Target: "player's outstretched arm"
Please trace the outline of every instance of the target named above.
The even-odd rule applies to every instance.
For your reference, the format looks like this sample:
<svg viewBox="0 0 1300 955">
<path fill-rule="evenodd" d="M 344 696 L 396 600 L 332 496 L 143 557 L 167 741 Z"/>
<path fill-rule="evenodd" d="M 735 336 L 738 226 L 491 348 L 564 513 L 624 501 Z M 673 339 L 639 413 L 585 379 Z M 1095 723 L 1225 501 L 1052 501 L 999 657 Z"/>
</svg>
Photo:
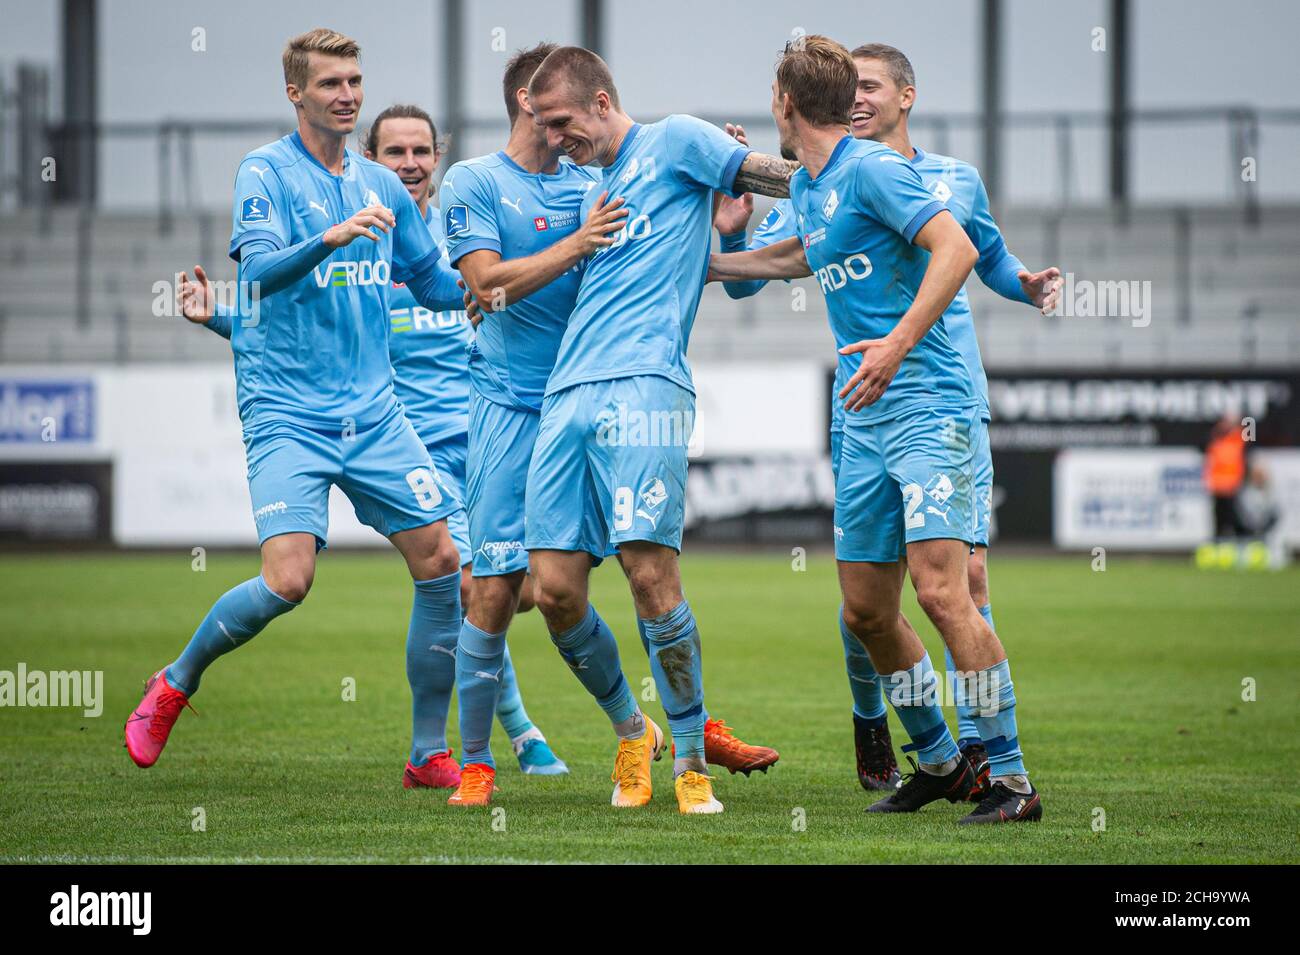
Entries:
<svg viewBox="0 0 1300 955">
<path fill-rule="evenodd" d="M 625 223 L 628 212 L 621 197 L 607 203 L 607 193 L 602 193 L 591 209 L 584 224 L 573 233 L 532 256 L 503 260 L 497 250 L 477 249 L 461 257 L 456 264 L 471 294 L 484 314 L 497 311 L 534 293 L 600 249 L 612 245 Z"/>
<path fill-rule="evenodd" d="M 707 281 L 737 282 L 758 279 L 778 279 L 806 277 L 811 274 L 801 242 L 797 236 L 760 248 L 742 252 L 711 254 Z"/>
<path fill-rule="evenodd" d="M 733 189 L 734 193 L 749 192 L 779 198 L 789 198 L 789 182 L 794 173 L 801 167 L 799 163 L 777 157 L 750 151 L 744 158 L 734 180 Z"/>
<path fill-rule="evenodd" d="M 945 210 L 934 215 L 915 235 L 913 243 L 931 253 L 931 257 L 915 300 L 896 326 L 885 338 L 854 343 L 840 349 L 841 354 L 862 353 L 862 364 L 839 393 L 841 399 L 853 395 L 846 403 L 847 410 L 857 411 L 879 400 L 897 372 L 902 360 L 925 335 L 948 307 L 967 279 L 978 258 L 978 253 L 965 232 L 952 215 Z"/>
<path fill-rule="evenodd" d="M 1058 267 L 1050 267 L 1039 272 L 1031 273 L 1024 269 L 1018 271 L 1016 277 L 1020 284 L 1022 292 L 1029 302 L 1037 307 L 1043 315 L 1048 315 L 1057 307 L 1062 286 L 1061 273 Z"/>
<path fill-rule="evenodd" d="M 1061 285 L 1059 269 L 1052 267 L 1036 273 L 1029 272 L 1015 255 L 1010 252 L 992 214 L 986 188 L 975 173 L 975 193 L 967 232 L 980 254 L 974 270 L 987 287 L 1006 299 L 1037 306 L 1044 315 L 1050 313 L 1056 306 Z"/>
</svg>

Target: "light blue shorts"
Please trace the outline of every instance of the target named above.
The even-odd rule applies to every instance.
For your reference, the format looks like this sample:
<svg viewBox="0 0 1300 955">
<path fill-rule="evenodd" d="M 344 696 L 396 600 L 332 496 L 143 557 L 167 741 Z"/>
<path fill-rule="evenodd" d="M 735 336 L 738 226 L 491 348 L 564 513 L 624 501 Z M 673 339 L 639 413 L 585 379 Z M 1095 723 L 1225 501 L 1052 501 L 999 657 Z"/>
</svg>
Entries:
<svg viewBox="0 0 1300 955">
<path fill-rule="evenodd" d="M 467 492 L 466 496 L 474 576 L 492 576 L 509 574 L 528 568 L 528 556 L 524 546 L 525 496 L 528 473 L 540 416 L 538 412 L 501 405 L 475 393 L 471 397 Z"/>
<path fill-rule="evenodd" d="M 444 483 L 452 489 L 458 499 L 464 502 L 466 497 L 467 434 L 458 434 L 426 446 L 430 457 Z M 469 525 L 465 507 L 463 507 L 447 517 L 448 529 L 460 555 L 461 566 L 469 564 L 473 553 L 470 543 Z"/>
<path fill-rule="evenodd" d="M 835 520 L 835 547 L 837 560 L 888 563 L 904 557 L 908 542 L 930 539 L 956 539 L 971 543 L 973 536 L 973 438 L 979 415 L 976 409 L 925 409 L 911 410 L 889 421 L 846 428 L 843 434 L 836 485 Z"/>
<path fill-rule="evenodd" d="M 680 550 L 684 518 L 688 444 L 693 430 L 695 398 L 690 391 L 660 376 L 648 375 L 574 385 L 545 398 L 527 483 L 525 544 L 528 550 L 547 549 L 588 552 L 598 561 L 626 541 L 650 541 Z"/>
<path fill-rule="evenodd" d="M 989 435 L 989 422 L 981 418 L 976 422 L 975 429 L 976 433 L 973 464 L 974 536 L 973 545 L 988 547 L 992 510 L 993 482 L 994 476 Z"/>
<path fill-rule="evenodd" d="M 244 432 L 253 514 L 260 542 L 285 533 L 312 533 L 321 548 L 327 541 L 329 487 L 336 484 L 352 502 L 358 519 L 385 536 L 444 520 L 463 508 L 459 496 L 443 479 L 399 406 L 373 426 L 350 433 L 337 430 L 323 431 L 280 420 L 257 424 Z"/>
</svg>

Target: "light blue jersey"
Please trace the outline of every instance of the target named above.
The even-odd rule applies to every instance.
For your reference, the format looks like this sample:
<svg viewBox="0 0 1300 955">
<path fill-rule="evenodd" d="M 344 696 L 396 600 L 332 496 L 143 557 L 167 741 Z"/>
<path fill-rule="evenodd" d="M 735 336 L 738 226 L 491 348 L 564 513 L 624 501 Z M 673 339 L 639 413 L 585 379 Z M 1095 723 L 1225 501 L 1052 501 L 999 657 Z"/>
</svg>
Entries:
<svg viewBox="0 0 1300 955">
<path fill-rule="evenodd" d="M 824 294 L 836 347 L 888 335 L 911 306 L 930 260 L 926 251 L 911 244 L 916 233 L 945 207 L 925 189 L 919 174 L 906 159 L 889 147 L 876 142 L 855 140 L 847 134 L 838 144 L 822 172 L 814 181 L 803 168 L 791 178 L 792 200 L 808 263 Z M 940 405 L 952 409 L 973 408 L 979 403 L 969 371 L 950 339 L 944 321 L 937 321 L 905 358 L 884 395 L 873 404 L 846 417 L 846 425 L 872 424 L 898 417 L 909 410 Z M 839 356 L 838 376 L 844 381 L 856 371 L 862 359 L 856 354 Z"/>
<path fill-rule="evenodd" d="M 395 392 L 416 432 L 428 446 L 468 431 L 470 384 L 468 366 L 468 351 L 472 331 L 463 310 L 436 312 L 419 305 L 405 285 L 395 284 L 390 293 L 389 353 L 393 370 Z M 439 209 L 430 206 L 427 225 L 434 242 L 441 250 L 444 246 Z"/>
<path fill-rule="evenodd" d="M 502 152 L 456 163 L 446 174 L 440 190 L 448 254 L 453 265 L 470 252 L 485 249 L 499 253 L 504 260 L 532 256 L 574 232 L 581 222 L 580 209 L 584 197 L 597 181 L 597 172 L 562 159 L 555 173 L 529 173 Z M 485 318 L 480 325 L 470 351 L 471 376 L 477 392 L 492 401 L 510 407 L 538 411 L 577 295 L 582 271 L 575 267 L 534 293 Z"/>
<path fill-rule="evenodd" d="M 595 253 L 587 262 L 576 305 L 565 332 L 546 393 L 550 395 L 577 384 L 645 375 L 663 376 L 694 393 L 685 353 L 707 270 L 714 190 L 731 190 L 738 169 L 749 150 L 712 125 L 689 115 L 672 115 L 658 123 L 631 126 L 612 165 L 602 170 L 602 181 L 587 194 L 581 213 L 584 217 L 601 192 L 608 192 L 610 201 L 623 196 L 629 217 L 614 244 Z"/>
<path fill-rule="evenodd" d="M 1024 265 L 1008 250 L 991 212 L 986 189 L 975 167 L 958 159 L 925 152 L 917 148 L 911 162 L 920 174 L 925 188 L 937 199 L 944 202 L 980 254 L 975 270 L 988 287 L 1009 299 L 1030 305 L 1016 277 Z M 980 402 L 981 418 L 989 421 L 988 386 L 971 313 L 968 294 L 963 286 L 945 312 L 944 321 L 953 345 L 962 356 L 974 380 Z"/>
<path fill-rule="evenodd" d="M 413 200 L 392 171 L 348 149 L 341 176 L 332 175 L 309 153 L 296 132 L 251 152 L 242 161 L 236 176 L 230 256 L 239 262 L 242 248 L 250 242 L 267 243 L 276 250 L 315 240 L 328 228 L 376 202 L 393 210 L 397 226 L 374 241 L 361 238 L 329 253 L 308 273 L 281 290 L 258 300 L 256 314 L 237 322 L 232 335 L 240 412 L 245 427 L 282 420 L 324 429 L 352 426 L 359 430 L 382 421 L 396 405 L 388 347 L 390 284 L 425 270 L 440 254 Z"/>
</svg>

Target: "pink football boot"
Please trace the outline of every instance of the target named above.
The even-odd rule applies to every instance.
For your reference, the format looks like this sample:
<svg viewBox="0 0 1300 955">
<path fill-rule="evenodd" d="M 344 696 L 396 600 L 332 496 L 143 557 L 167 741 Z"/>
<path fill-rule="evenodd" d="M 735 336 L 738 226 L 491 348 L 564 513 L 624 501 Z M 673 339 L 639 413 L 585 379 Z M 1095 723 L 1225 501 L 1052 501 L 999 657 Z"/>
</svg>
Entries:
<svg viewBox="0 0 1300 955">
<path fill-rule="evenodd" d="M 458 765 L 450 752 L 433 754 L 422 766 L 414 766 L 408 761 L 404 769 L 403 788 L 457 788 L 460 784 L 462 774 Z"/>
<path fill-rule="evenodd" d="M 182 708 L 188 707 L 193 710 L 185 694 L 168 683 L 164 670 L 159 670 L 146 682 L 144 695 L 140 703 L 127 720 L 124 729 L 125 745 L 132 760 L 141 768 L 149 768 L 157 761 Z"/>
</svg>

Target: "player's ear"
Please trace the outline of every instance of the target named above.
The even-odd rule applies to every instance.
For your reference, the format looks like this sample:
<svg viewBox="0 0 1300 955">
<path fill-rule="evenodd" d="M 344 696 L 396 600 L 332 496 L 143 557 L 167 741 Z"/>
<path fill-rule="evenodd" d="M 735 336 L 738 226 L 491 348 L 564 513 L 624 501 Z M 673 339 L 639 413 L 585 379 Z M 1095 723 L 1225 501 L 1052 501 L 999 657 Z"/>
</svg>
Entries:
<svg viewBox="0 0 1300 955">
<path fill-rule="evenodd" d="M 516 92 L 516 100 L 519 108 L 526 114 L 532 117 L 533 113 L 530 106 L 526 87 L 521 87 Z"/>
<path fill-rule="evenodd" d="M 900 105 L 903 110 L 908 110 L 914 105 L 916 98 L 916 88 L 910 85 L 905 87 L 902 92 Z"/>
</svg>

